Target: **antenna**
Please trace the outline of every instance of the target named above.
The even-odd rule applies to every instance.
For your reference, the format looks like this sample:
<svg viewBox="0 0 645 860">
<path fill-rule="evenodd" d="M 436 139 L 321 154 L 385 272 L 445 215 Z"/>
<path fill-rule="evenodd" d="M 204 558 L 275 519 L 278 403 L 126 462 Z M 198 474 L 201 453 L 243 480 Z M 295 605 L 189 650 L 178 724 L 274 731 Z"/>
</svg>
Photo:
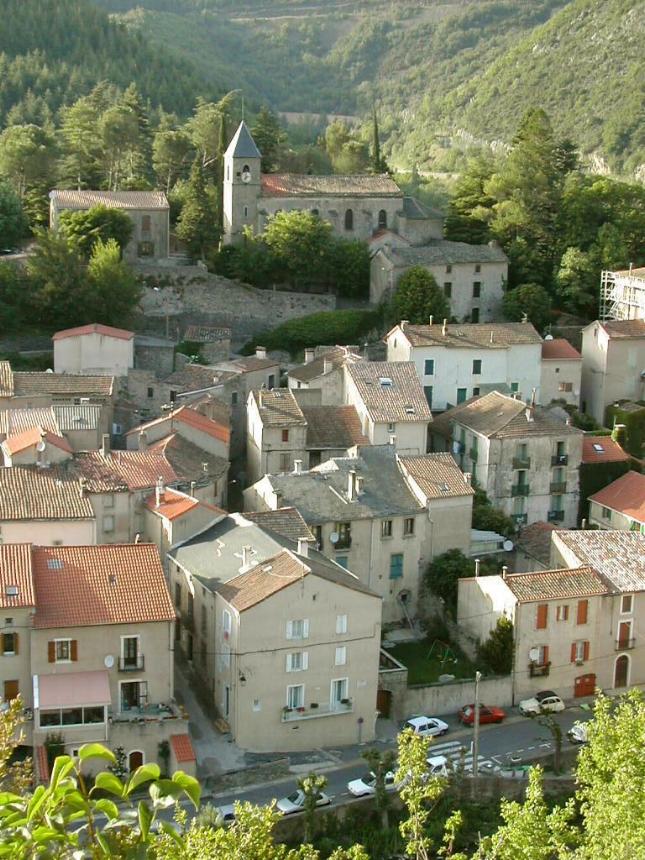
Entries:
<svg viewBox="0 0 645 860">
<path fill-rule="evenodd" d="M 242 117 L 242 121 L 245 121 L 245 101 L 243 93 L 241 99 Z"/>
</svg>

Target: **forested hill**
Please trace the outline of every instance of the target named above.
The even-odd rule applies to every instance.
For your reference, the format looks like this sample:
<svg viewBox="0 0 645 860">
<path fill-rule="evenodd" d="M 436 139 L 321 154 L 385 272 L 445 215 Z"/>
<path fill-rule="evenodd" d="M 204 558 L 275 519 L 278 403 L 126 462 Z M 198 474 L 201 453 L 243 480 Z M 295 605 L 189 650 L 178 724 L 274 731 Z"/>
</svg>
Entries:
<svg viewBox="0 0 645 860">
<path fill-rule="evenodd" d="M 89 92 L 97 82 L 105 80 L 124 89 L 133 81 L 144 98 L 153 105 L 185 115 L 191 114 L 197 94 L 211 97 L 222 94 L 212 76 L 207 83 L 195 72 L 188 61 L 169 54 L 160 44 L 150 44 L 145 35 L 130 31 L 110 19 L 106 13 L 87 0 L 1 0 L 2 24 L 0 28 L 0 128 L 6 123 L 47 122 L 63 103 L 69 103 Z"/>
<path fill-rule="evenodd" d="M 264 100 L 277 110 L 366 115 L 375 99 L 380 105 L 381 131 L 389 138 L 385 148 L 394 163 L 407 168 L 414 162 L 431 167 L 434 149 L 454 138 L 509 141 L 523 111 L 533 105 L 547 108 L 558 133 L 569 135 L 588 153 L 597 153 L 617 169 L 633 172 L 645 159 L 638 80 L 643 68 L 639 50 L 645 18 L 645 0 L 371 0 L 93 0 L 98 5 L 115 14 L 134 31 L 143 32 L 180 57 L 189 58 L 205 81 L 242 89 L 251 101 Z"/>
</svg>

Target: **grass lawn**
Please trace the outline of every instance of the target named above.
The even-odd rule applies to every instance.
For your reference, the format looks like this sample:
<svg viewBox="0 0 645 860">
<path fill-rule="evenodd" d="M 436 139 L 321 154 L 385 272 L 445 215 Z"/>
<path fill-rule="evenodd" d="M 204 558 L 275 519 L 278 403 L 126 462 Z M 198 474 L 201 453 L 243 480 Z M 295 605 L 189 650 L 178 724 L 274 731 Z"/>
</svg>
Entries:
<svg viewBox="0 0 645 860">
<path fill-rule="evenodd" d="M 430 657 L 428 657 L 432 644 L 432 640 L 401 643 L 386 650 L 408 669 L 408 685 L 438 682 L 440 675 L 445 674 L 453 675 L 457 678 L 475 678 L 475 669 L 471 662 L 465 657 L 457 647 L 450 645 L 452 653 L 445 662 L 441 662 L 444 650 L 443 646 L 436 645 Z"/>
</svg>

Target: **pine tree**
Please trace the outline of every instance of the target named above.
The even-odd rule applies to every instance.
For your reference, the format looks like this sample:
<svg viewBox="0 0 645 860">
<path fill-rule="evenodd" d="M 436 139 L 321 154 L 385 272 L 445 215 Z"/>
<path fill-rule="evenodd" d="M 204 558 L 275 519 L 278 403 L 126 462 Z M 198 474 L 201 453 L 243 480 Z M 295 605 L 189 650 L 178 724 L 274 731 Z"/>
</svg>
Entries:
<svg viewBox="0 0 645 860">
<path fill-rule="evenodd" d="M 279 147 L 285 136 L 277 117 L 265 104 L 261 109 L 251 131 L 257 145 L 262 155 L 261 170 L 266 173 L 275 170 Z"/>
<path fill-rule="evenodd" d="M 379 174 L 387 172 L 387 164 L 381 156 L 379 131 L 376 108 L 374 105 L 373 110 L 373 124 L 372 147 L 372 163 L 371 167 L 374 174 Z"/>
<path fill-rule="evenodd" d="M 185 244 L 190 254 L 194 257 L 203 259 L 207 251 L 215 246 L 219 238 L 219 233 L 217 223 L 217 212 L 213 197 L 209 196 L 207 184 L 199 155 L 195 159 L 192 166 L 185 200 L 177 228 L 177 235 Z"/>
</svg>

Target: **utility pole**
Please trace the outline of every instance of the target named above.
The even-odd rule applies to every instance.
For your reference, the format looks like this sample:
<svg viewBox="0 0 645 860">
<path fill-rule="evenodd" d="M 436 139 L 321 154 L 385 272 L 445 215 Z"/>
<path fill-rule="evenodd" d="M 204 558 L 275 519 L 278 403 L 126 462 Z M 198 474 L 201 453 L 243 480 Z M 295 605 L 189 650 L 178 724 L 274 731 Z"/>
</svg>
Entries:
<svg viewBox="0 0 645 860">
<path fill-rule="evenodd" d="M 475 677 L 475 692 L 474 715 L 473 757 L 472 767 L 473 785 L 473 795 L 476 795 L 478 779 L 479 736 L 480 716 L 480 709 L 479 686 L 481 676 L 481 672 L 477 671 Z"/>
</svg>

